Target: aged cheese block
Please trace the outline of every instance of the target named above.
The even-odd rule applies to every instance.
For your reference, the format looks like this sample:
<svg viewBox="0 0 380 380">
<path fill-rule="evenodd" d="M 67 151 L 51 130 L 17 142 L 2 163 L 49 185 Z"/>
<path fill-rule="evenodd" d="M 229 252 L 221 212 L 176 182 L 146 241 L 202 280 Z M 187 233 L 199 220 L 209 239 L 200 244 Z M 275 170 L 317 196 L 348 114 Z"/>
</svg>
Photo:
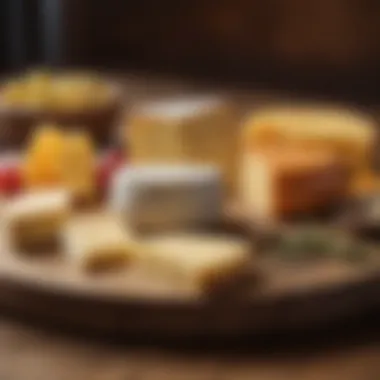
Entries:
<svg viewBox="0 0 380 380">
<path fill-rule="evenodd" d="M 123 226 L 122 222 L 115 215 L 101 213 L 76 216 L 68 224 L 65 229 L 64 236 L 66 248 L 66 252 L 70 260 L 78 267 L 85 270 L 99 270 L 107 268 L 117 268 L 124 265 L 130 261 L 133 249 L 133 240 L 131 235 Z"/>
<path fill-rule="evenodd" d="M 222 211 L 222 182 L 220 173 L 215 167 L 195 165 L 141 165 L 122 168 L 117 172 L 111 185 L 110 204 L 114 212 L 121 212 L 128 225 L 140 230 L 147 230 L 151 231 L 169 229 L 180 229 L 213 224 L 220 222 Z"/>
<path fill-rule="evenodd" d="M 172 99 L 144 105 L 134 111 L 128 125 L 127 144 L 132 162 L 148 164 L 166 163 L 187 164 L 192 163 L 217 165 L 221 170 L 228 190 L 232 191 L 236 181 L 237 149 L 239 136 L 237 115 L 232 106 L 223 100 L 211 97 L 180 99 Z"/>
<path fill-rule="evenodd" d="M 70 196 L 66 191 L 60 190 L 51 190 L 47 191 L 38 191 L 20 195 L 8 202 L 5 206 L 3 212 L 3 222 L 11 245 L 17 248 L 26 248 L 59 240 L 64 226 L 70 214 Z"/>
<path fill-rule="evenodd" d="M 201 292 L 213 291 L 242 275 L 249 264 L 251 259 L 251 247 L 245 240 L 219 235 L 195 234 L 171 234 L 152 237 L 140 242 L 137 256 L 141 263 L 152 273 L 169 279 L 178 286 Z"/>
<path fill-rule="evenodd" d="M 320 146 L 332 148 L 343 157 L 349 160 L 352 166 L 360 173 L 367 170 L 371 162 L 373 150 L 377 135 L 374 121 L 365 115 L 348 110 L 342 109 L 307 107 L 284 107 L 282 108 L 273 108 L 255 112 L 247 121 L 244 128 L 243 143 L 245 147 L 249 146 L 251 148 L 283 143 L 298 143 L 304 147 L 308 146 L 313 147 Z"/>
<path fill-rule="evenodd" d="M 294 215 L 312 212 L 344 199 L 348 192 L 351 176 L 351 170 L 346 161 L 342 160 L 334 153 L 321 149 L 314 149 L 286 146 L 280 147 L 269 147 L 246 152 L 243 156 L 242 160 L 240 190 L 240 201 L 245 210 L 255 217 L 265 220 L 275 220 L 290 217 Z"/>
</svg>

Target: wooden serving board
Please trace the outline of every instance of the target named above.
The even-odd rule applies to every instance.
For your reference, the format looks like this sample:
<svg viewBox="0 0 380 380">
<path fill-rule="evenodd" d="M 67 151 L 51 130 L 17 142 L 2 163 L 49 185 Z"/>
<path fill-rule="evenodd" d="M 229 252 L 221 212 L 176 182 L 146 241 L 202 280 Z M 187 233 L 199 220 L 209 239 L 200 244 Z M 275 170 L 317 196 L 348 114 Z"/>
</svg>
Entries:
<svg viewBox="0 0 380 380">
<path fill-rule="evenodd" d="M 305 263 L 285 262 L 273 256 L 261 255 L 252 259 L 252 277 L 237 294 L 221 298 L 202 298 L 173 286 L 173 283 L 155 278 L 135 266 L 103 274 L 94 275 L 84 274 L 67 261 L 62 253 L 40 256 L 26 257 L 11 251 L 7 246 L 6 241 L 2 239 L 0 262 L 0 305 L 14 309 L 32 316 L 46 318 L 58 323 L 119 334 L 156 334 L 164 336 L 190 337 L 195 335 L 224 337 L 268 331 L 289 330 L 313 326 L 342 319 L 365 311 L 380 303 L 380 258 L 373 254 L 367 262 L 351 263 L 328 259 Z"/>
</svg>

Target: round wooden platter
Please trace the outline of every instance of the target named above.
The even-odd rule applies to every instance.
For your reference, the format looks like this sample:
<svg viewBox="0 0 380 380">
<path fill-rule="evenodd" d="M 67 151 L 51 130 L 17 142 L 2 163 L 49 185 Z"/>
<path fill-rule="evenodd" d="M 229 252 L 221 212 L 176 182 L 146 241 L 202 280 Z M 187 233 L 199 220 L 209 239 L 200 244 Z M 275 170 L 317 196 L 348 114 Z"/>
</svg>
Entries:
<svg viewBox="0 0 380 380">
<path fill-rule="evenodd" d="M 51 320 L 56 323 L 115 334 L 157 334 L 161 336 L 192 337 L 196 335 L 212 337 L 227 337 L 274 331 L 289 330 L 315 326 L 323 323 L 337 321 L 366 311 L 378 304 L 380 297 L 380 260 L 375 254 L 365 262 L 357 263 L 344 262 L 328 259 L 305 263 L 286 263 L 273 256 L 253 254 L 250 279 L 236 293 L 213 298 L 200 297 L 180 289 L 170 281 L 152 277 L 135 265 L 105 274 L 85 274 L 71 264 L 63 253 L 45 255 L 27 256 L 12 252 L 7 246 L 6 239 L 2 239 L 0 266 L 0 305 L 20 311 L 24 314 Z"/>
</svg>

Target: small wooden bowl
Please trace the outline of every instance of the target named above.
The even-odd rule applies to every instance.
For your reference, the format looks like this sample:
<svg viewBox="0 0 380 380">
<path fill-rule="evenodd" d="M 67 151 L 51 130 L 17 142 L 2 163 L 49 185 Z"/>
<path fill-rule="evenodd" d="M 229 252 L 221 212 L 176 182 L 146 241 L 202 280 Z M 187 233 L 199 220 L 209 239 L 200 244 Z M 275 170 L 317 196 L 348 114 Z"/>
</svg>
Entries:
<svg viewBox="0 0 380 380">
<path fill-rule="evenodd" d="M 53 123 L 61 126 L 64 128 L 81 128 L 89 133 L 97 145 L 101 147 L 106 146 L 113 134 L 113 129 L 118 119 L 123 106 L 121 88 L 112 85 L 112 93 L 110 101 L 104 106 L 90 109 L 76 110 L 69 112 L 63 111 L 36 110 L 17 107 L 12 107 L 2 104 L 0 95 L 0 149 L 19 149 L 23 147 L 33 129 L 38 125 L 42 123 Z"/>
</svg>

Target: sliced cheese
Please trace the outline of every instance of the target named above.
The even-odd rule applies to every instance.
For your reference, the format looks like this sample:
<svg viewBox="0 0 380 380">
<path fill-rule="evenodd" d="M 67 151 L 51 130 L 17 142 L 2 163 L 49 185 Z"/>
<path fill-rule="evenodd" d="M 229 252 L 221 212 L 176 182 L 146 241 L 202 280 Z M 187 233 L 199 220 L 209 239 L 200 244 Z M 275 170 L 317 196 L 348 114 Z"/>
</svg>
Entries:
<svg viewBox="0 0 380 380">
<path fill-rule="evenodd" d="M 219 166 L 228 190 L 232 191 L 236 183 L 237 151 L 239 134 L 237 116 L 235 110 L 224 100 L 212 97 L 197 98 L 171 99 L 143 105 L 134 111 L 127 128 L 127 144 L 132 162 L 138 164 L 209 164 Z"/>
<path fill-rule="evenodd" d="M 99 270 L 107 268 L 119 268 L 130 261 L 133 249 L 133 240 L 130 234 L 126 231 L 118 218 L 113 215 L 107 214 L 98 213 L 78 216 L 70 221 L 67 226 L 64 233 L 66 248 L 66 253 L 71 261 L 80 269 L 89 270 Z"/>
<path fill-rule="evenodd" d="M 29 245 L 42 244 L 59 239 L 64 226 L 70 214 L 70 198 L 68 192 L 61 190 L 51 190 L 49 191 L 41 191 L 28 193 L 17 197 L 9 201 L 4 208 L 3 215 L 3 221 L 11 244 L 16 247 L 28 247 Z"/>
<path fill-rule="evenodd" d="M 194 291 L 205 292 L 213 291 L 240 277 L 250 263 L 251 247 L 245 240 L 220 235 L 192 234 L 175 234 L 152 237 L 140 243 L 139 250 L 139 259 L 143 265 L 156 275 L 163 276 L 178 286 L 183 286 Z"/>
<path fill-rule="evenodd" d="M 335 154 L 325 150 L 305 149 L 298 147 L 276 147 L 247 152 L 243 156 L 241 172 L 240 199 L 245 210 L 257 218 L 265 220 L 274 220 L 286 218 L 299 214 L 309 213 L 343 200 L 347 194 L 351 177 L 349 165 L 345 161 L 338 158 Z"/>
<path fill-rule="evenodd" d="M 115 176 L 111 186 L 110 206 L 116 212 L 120 213 L 128 225 L 140 230 L 159 231 L 203 226 L 218 223 L 222 215 L 222 181 L 219 171 L 212 167 L 203 166 L 155 165 L 145 166 L 139 166 L 122 168 Z"/>
</svg>

